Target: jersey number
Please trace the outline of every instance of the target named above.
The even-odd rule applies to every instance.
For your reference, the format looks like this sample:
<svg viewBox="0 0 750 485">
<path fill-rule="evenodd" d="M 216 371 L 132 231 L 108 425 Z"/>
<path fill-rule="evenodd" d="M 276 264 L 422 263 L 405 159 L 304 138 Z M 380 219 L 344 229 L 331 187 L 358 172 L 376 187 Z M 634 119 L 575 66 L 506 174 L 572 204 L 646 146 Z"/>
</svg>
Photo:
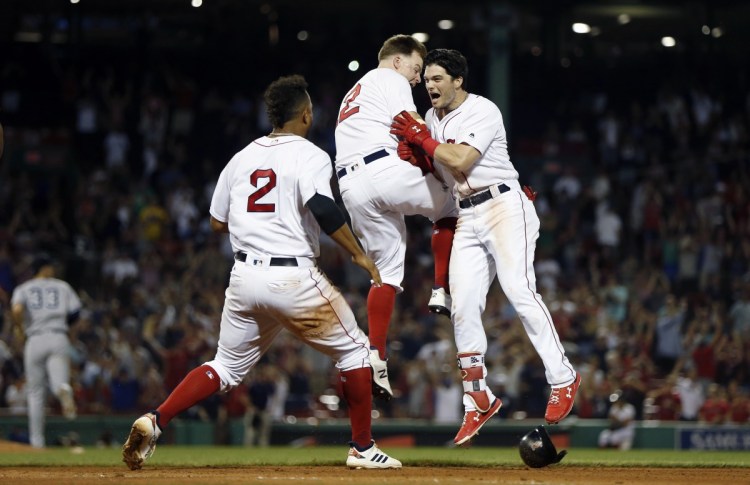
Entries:
<svg viewBox="0 0 750 485">
<path fill-rule="evenodd" d="M 251 184 L 255 187 L 258 187 L 258 179 L 267 179 L 268 181 L 249 196 L 247 206 L 247 212 L 275 212 L 275 203 L 257 203 L 258 199 L 264 196 L 276 186 L 276 175 L 274 171 L 270 169 L 262 169 L 260 170 L 256 170 L 251 174 L 250 179 Z"/>
<path fill-rule="evenodd" d="M 359 112 L 360 108 L 359 106 L 350 107 L 350 103 L 354 102 L 360 93 L 361 89 L 361 85 L 359 83 L 346 95 L 346 103 L 340 111 L 338 119 L 338 123 L 341 123 L 349 117 Z"/>
<path fill-rule="evenodd" d="M 59 293 L 56 288 L 48 288 L 44 289 L 37 287 L 32 287 L 30 290 L 29 308 L 33 310 L 39 310 L 44 308 L 51 309 L 56 309 L 60 302 Z"/>
</svg>

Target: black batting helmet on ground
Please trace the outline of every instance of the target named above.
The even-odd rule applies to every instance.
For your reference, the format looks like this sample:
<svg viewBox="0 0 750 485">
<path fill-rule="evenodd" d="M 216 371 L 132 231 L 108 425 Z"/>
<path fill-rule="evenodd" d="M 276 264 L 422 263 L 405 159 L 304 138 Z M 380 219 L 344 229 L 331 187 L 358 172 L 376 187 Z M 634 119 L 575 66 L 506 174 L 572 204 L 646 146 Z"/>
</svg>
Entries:
<svg viewBox="0 0 750 485">
<path fill-rule="evenodd" d="M 560 462 L 568 452 L 564 450 L 558 453 L 551 439 L 544 426 L 539 426 L 525 435 L 521 440 L 519 444 L 519 452 L 522 459 L 527 466 L 534 468 L 540 468 L 552 464 Z"/>
</svg>

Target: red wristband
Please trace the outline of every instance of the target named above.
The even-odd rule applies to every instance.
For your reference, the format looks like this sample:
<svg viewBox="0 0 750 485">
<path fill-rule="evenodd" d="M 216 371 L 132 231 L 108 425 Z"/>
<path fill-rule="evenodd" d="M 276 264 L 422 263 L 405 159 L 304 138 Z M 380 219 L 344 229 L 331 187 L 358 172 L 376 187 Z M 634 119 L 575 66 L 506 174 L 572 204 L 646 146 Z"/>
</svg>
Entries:
<svg viewBox="0 0 750 485">
<path fill-rule="evenodd" d="M 434 158 L 435 151 L 440 144 L 439 142 L 432 138 L 428 137 L 423 141 L 421 145 L 424 150 L 430 157 Z"/>
</svg>

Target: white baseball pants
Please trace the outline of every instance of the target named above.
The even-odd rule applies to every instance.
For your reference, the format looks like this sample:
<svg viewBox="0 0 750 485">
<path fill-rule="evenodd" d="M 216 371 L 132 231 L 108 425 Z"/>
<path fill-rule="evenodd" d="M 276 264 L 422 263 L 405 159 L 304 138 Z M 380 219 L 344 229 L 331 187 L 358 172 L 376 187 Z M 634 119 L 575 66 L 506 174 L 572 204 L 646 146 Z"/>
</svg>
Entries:
<svg viewBox="0 0 750 485">
<path fill-rule="evenodd" d="M 268 258 L 248 257 L 247 262 L 236 261 L 231 273 L 222 315 L 217 353 L 215 359 L 206 363 L 218 373 L 221 381 L 221 391 L 226 391 L 238 385 L 268 349 L 280 331 L 285 328 L 304 342 L 332 358 L 340 372 L 369 366 L 369 340 L 358 326 L 353 313 L 341 293 L 311 261 L 299 267 L 268 266 Z M 262 264 L 256 264 L 260 259 L 264 260 Z M 304 258 L 297 259 L 304 262 Z"/>
<path fill-rule="evenodd" d="M 533 204 L 521 190 L 517 183 L 508 183 L 511 190 L 473 207 L 459 210 L 459 217 L 452 250 L 449 271 L 455 337 L 458 353 L 477 352 L 484 354 L 487 349 L 487 340 L 482 318 L 490 285 L 496 276 L 504 292 L 518 314 L 533 345 L 544 363 L 547 381 L 553 387 L 573 382 L 576 373 L 566 356 L 548 309 L 537 292 L 533 263 L 535 247 L 539 234 L 540 222 Z"/>
</svg>

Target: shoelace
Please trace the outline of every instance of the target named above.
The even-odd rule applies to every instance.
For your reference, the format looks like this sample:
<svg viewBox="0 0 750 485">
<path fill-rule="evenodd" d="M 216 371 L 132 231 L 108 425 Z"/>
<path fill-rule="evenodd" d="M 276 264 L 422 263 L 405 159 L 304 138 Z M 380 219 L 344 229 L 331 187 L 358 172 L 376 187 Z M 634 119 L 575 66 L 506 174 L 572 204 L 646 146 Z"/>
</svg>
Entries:
<svg viewBox="0 0 750 485">
<path fill-rule="evenodd" d="M 550 396 L 549 400 L 549 404 L 554 405 L 558 404 L 560 400 L 559 393 L 560 389 L 553 389 Z"/>
</svg>

